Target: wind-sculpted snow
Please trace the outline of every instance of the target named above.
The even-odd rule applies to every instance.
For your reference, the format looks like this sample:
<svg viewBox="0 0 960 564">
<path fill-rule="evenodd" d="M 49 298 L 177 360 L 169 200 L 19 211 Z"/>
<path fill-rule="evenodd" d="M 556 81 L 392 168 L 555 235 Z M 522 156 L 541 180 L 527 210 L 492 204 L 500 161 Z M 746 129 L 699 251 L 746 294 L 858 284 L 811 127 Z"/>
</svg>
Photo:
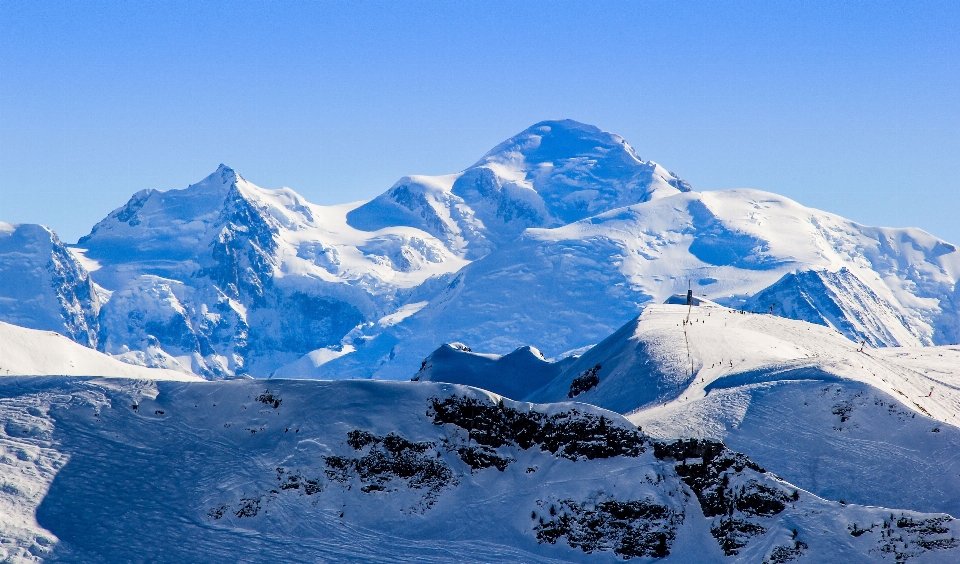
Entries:
<svg viewBox="0 0 960 564">
<path fill-rule="evenodd" d="M 0 503 L 11 509 L 1 517 L 4 556 L 15 561 L 100 562 L 230 562 L 256 560 L 269 553 L 271 561 L 582 562 L 650 561 L 679 562 L 781 562 L 796 554 L 811 562 L 882 561 L 893 553 L 918 557 L 918 563 L 956 560 L 958 525 L 950 516 L 840 504 L 797 489 L 716 441 L 652 441 L 618 415 L 581 404 L 535 405 L 509 401 L 469 387 L 426 383 L 283 381 L 175 382 L 66 378 L 0 379 L 0 411 L 3 417 Z"/>
<path fill-rule="evenodd" d="M 771 254 L 771 242 L 755 233 L 737 227 L 719 217 L 701 200 L 691 200 L 687 208 L 691 218 L 693 230 L 693 239 L 688 248 L 689 253 L 707 265 L 718 266 L 734 266 L 741 269 L 754 270 L 765 270 L 782 266 L 784 261 Z"/>
</svg>

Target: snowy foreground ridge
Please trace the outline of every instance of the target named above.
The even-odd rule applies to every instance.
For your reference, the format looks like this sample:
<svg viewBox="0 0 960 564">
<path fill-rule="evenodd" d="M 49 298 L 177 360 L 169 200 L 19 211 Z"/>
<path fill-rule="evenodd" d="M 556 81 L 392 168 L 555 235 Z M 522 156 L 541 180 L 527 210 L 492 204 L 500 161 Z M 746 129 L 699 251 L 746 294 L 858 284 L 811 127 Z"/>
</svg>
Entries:
<svg viewBox="0 0 960 564">
<path fill-rule="evenodd" d="M 81 376 L 11 376 L 0 378 L 0 555 L 14 562 L 202 562 L 273 561 L 598 562 L 956 562 L 960 557 L 960 480 L 960 430 L 954 423 L 960 404 L 960 346 L 872 349 L 851 342 L 834 329 L 766 314 L 748 314 L 700 299 L 697 306 L 655 305 L 579 357 L 552 362 L 528 346 L 507 355 L 478 353 L 461 344 L 444 345 L 426 359 L 413 382 L 284 380 L 186 381 L 187 375 L 137 367 L 140 379 Z M 55 335 L 0 324 L 4 359 L 30 359 L 33 344 L 128 366 Z M 504 390 L 549 404 L 518 402 L 475 387 L 432 381 L 443 379 Z"/>
<path fill-rule="evenodd" d="M 646 433 L 665 440 L 680 437 L 720 440 L 796 485 L 826 498 L 877 506 L 893 506 L 960 515 L 960 431 L 956 426 L 960 405 L 960 347 L 862 348 L 828 327 L 761 314 L 747 314 L 708 302 L 691 308 L 675 305 L 649 306 L 640 316 L 579 357 L 552 363 L 523 350 L 504 356 L 468 351 L 461 345 L 441 347 L 427 358 L 415 379 L 469 384 L 534 402 L 581 401 L 622 413 Z"/>
<path fill-rule="evenodd" d="M 956 562 L 960 555 L 960 523 L 945 514 L 866 506 L 823 499 L 784 480 L 716 440 L 653 440 L 617 414 L 584 404 L 526 404 L 458 385 L 415 382 L 226 381 L 209 383 L 56 377 L 0 378 L 0 413 L 4 422 L 0 530 L 3 555 L 15 561 L 106 562 L 370 561 L 483 562 L 613 562 L 626 560 L 674 562 Z"/>
</svg>

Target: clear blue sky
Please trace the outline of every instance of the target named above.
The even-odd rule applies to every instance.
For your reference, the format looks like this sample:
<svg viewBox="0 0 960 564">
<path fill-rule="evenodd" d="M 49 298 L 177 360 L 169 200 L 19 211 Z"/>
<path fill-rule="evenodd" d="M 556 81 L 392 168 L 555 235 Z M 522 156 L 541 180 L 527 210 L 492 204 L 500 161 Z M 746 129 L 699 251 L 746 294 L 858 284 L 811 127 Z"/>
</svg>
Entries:
<svg viewBox="0 0 960 564">
<path fill-rule="evenodd" d="M 318 204 L 372 198 L 405 174 L 441 174 L 463 170 L 499 142 L 539 120 L 570 117 L 625 136 L 643 158 L 658 161 L 701 190 L 747 187 L 769 190 L 867 224 L 918 227 L 960 244 L 960 2 L 455 2 L 22 2 L 0 0 L 0 221 L 46 223 L 72 242 L 137 190 L 183 188 L 225 162 L 262 187 L 289 186 Z"/>
</svg>

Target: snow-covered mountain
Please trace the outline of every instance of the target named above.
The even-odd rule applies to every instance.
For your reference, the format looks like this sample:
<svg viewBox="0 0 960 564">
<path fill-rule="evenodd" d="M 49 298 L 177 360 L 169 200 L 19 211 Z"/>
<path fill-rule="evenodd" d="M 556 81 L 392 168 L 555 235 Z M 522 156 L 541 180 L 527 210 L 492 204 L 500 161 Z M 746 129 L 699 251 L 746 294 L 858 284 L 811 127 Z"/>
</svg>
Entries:
<svg viewBox="0 0 960 564">
<path fill-rule="evenodd" d="M 534 345 L 551 358 L 599 342 L 650 304 L 661 302 L 693 285 L 697 295 L 737 308 L 755 305 L 747 301 L 758 295 L 756 306 L 764 312 L 773 301 L 781 305 L 777 312 L 834 325 L 855 340 L 886 346 L 946 344 L 958 342 L 957 279 L 960 274 L 960 254 L 955 247 L 919 230 L 867 227 L 769 193 L 752 190 L 679 193 L 615 210 L 553 229 L 528 229 L 517 241 L 465 266 L 439 295 L 414 315 L 380 333 L 377 338 L 354 342 L 358 351 L 319 368 L 317 375 L 402 378 L 441 342 L 457 341 L 484 352 L 503 354 L 523 345 Z M 830 286 L 811 287 L 807 294 L 823 292 L 799 309 L 789 297 L 791 274 L 813 270 L 832 274 L 817 275 Z"/>
<path fill-rule="evenodd" d="M 553 381 L 518 397 L 533 402 L 580 401 L 622 413 L 648 433 L 659 438 L 684 437 L 720 440 L 791 482 L 822 497 L 870 505 L 897 505 L 915 510 L 960 514 L 960 424 L 960 346 L 869 348 L 850 341 L 834 328 L 765 314 L 747 313 L 704 301 L 700 306 L 659 305 L 646 307 L 643 313 L 581 356 L 556 368 L 560 373 Z M 522 371 L 502 372 L 484 382 L 474 378 L 473 385 L 500 392 L 504 382 L 524 381 Z M 450 361 L 436 380 L 462 372 Z M 481 354 L 462 352 L 457 358 L 468 367 L 475 362 L 465 356 Z"/>
<path fill-rule="evenodd" d="M 98 224 L 77 244 L 85 257 L 96 264 L 93 277 L 113 294 L 101 313 L 101 350 L 138 363 L 179 363 L 208 378 L 245 374 L 264 376 L 316 349 L 337 345 L 355 326 L 376 321 L 413 301 L 438 278 L 466 264 L 431 235 L 405 227 L 389 227 L 369 234 L 347 226 L 345 213 L 357 205 L 319 207 L 308 203 L 290 189 L 264 190 L 250 183 L 223 165 L 213 175 L 183 190 L 141 192 Z M 152 359 L 139 353 L 152 348 L 166 352 L 167 359 Z"/>
<path fill-rule="evenodd" d="M 923 344 L 922 335 L 915 334 L 916 329 L 898 308 L 879 296 L 845 267 L 836 272 L 811 270 L 788 273 L 776 283 L 751 297 L 743 306 L 747 311 L 763 311 L 769 306 L 771 313 L 784 317 L 807 321 L 835 328 L 852 340 L 864 341 L 874 347 Z"/>
<path fill-rule="evenodd" d="M 554 380 L 567 366 L 577 359 L 573 356 L 567 357 L 557 362 L 549 362 L 538 349 L 529 346 L 521 347 L 506 355 L 502 355 L 473 352 L 469 347 L 460 343 L 451 343 L 442 345 L 422 361 L 420 368 L 413 378 L 414 381 L 431 381 L 453 383 L 483 388 L 510 398 L 525 398 L 532 392 Z"/>
<path fill-rule="evenodd" d="M 540 123 L 499 146 L 466 171 L 446 177 L 409 177 L 372 202 L 323 207 L 310 204 L 290 189 L 266 190 L 255 186 L 224 165 L 202 181 L 183 190 L 140 192 L 94 227 L 74 248 L 109 296 L 99 317 L 99 349 L 133 363 L 178 369 L 184 367 L 206 377 L 287 375 L 313 377 L 319 364 L 344 354 L 423 307 L 469 262 L 513 241 L 528 226 L 556 226 L 625 204 L 646 201 L 690 189 L 684 181 L 653 163 L 641 161 L 622 138 L 573 121 Z"/>
<path fill-rule="evenodd" d="M 384 194 L 348 213 L 347 219 L 352 226 L 369 231 L 391 226 L 406 225 L 419 228 L 445 241 L 450 249 L 468 258 L 479 258 L 505 243 L 510 243 L 528 227 L 557 227 L 616 208 L 690 190 L 690 186 L 674 174 L 651 162 L 643 162 L 622 137 L 571 120 L 541 122 L 498 145 L 472 166 L 459 173 L 440 177 L 412 176 L 403 178 Z"/>
<path fill-rule="evenodd" d="M 43 226 L 31 224 L 10 224 L 0 222 L 0 320 L 29 328 L 54 331 L 86 346 L 95 347 L 97 343 L 100 301 L 94 285 L 85 269 L 74 257 L 53 231 Z"/>
<path fill-rule="evenodd" d="M 7 303 L 0 308 L 0 319 L 32 327 L 54 329 L 133 364 L 189 370 L 210 379 L 243 375 L 261 377 L 406 379 L 440 343 L 457 342 L 499 356 L 531 344 L 553 359 L 598 343 L 648 306 L 693 287 L 697 296 L 738 309 L 765 311 L 835 327 L 850 339 L 878 346 L 915 346 L 960 343 L 960 251 L 921 230 L 868 227 L 770 193 L 743 189 L 696 193 L 674 173 L 643 159 L 620 137 L 571 120 L 540 122 L 491 150 L 473 166 L 451 176 L 408 176 L 374 200 L 334 206 L 314 206 L 288 188 L 270 190 L 257 187 L 226 166 L 186 190 L 142 191 L 95 226 L 71 251 L 85 266 L 95 284 L 84 302 L 82 282 L 72 294 L 36 276 L 25 283 L 5 274 L 0 293 L 28 290 L 48 305 L 35 310 Z M 18 243 L 7 254 L 20 256 L 26 243 Z M 83 267 L 71 278 L 83 282 Z"/>
<path fill-rule="evenodd" d="M 652 440 L 616 414 L 583 404 L 530 405 L 462 386 L 417 382 L 226 381 L 210 382 L 123 381 L 89 378 L 4 378 L 0 380 L 0 434 L 3 462 L 0 466 L 0 556 L 17 562 L 236 562 L 240 561 L 323 562 L 398 561 L 437 562 L 785 562 L 793 560 L 816 562 L 955 562 L 960 555 L 960 522 L 945 514 L 862 506 L 823 499 L 793 485 L 718 442 L 698 440 Z"/>
</svg>

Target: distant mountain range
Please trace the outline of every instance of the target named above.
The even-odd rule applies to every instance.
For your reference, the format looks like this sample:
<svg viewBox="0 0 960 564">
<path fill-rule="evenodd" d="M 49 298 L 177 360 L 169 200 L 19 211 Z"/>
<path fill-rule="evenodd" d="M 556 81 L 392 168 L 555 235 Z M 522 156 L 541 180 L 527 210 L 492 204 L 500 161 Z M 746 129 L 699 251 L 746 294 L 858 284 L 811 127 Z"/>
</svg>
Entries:
<svg viewBox="0 0 960 564">
<path fill-rule="evenodd" d="M 484 352 L 503 354 L 529 344 L 553 359 L 602 341 L 645 307 L 687 290 L 731 308 L 763 311 L 833 327 L 852 340 L 875 347 L 950 344 L 960 341 L 959 256 L 956 247 L 919 230 L 867 227 L 766 192 L 744 189 L 697 193 L 677 175 L 639 156 L 621 137 L 570 120 L 539 123 L 503 143 L 461 173 L 437 177 L 408 176 L 372 201 L 332 206 L 314 206 L 290 189 L 267 190 L 257 187 L 223 164 L 207 178 L 182 190 L 139 192 L 69 248 L 43 226 L 0 224 L 0 320 L 31 328 L 52 330 L 130 363 L 194 373 L 206 377 L 409 378 L 440 343 L 461 342 Z"/>
<path fill-rule="evenodd" d="M 698 193 L 672 172 L 640 158 L 620 137 L 571 121 L 542 122 L 503 143 L 462 173 L 439 177 L 409 176 L 372 201 L 317 207 L 287 188 L 262 190 L 225 165 L 185 190 L 139 192 L 72 246 L 43 226 L 0 224 L 0 321 L 0 387 L 0 559 L 18 562 L 253 561 L 268 553 L 275 561 L 577 562 L 957 562 L 960 549 L 960 451 L 960 317 L 960 251 L 921 230 L 866 227 L 765 192 L 744 189 Z"/>
</svg>

